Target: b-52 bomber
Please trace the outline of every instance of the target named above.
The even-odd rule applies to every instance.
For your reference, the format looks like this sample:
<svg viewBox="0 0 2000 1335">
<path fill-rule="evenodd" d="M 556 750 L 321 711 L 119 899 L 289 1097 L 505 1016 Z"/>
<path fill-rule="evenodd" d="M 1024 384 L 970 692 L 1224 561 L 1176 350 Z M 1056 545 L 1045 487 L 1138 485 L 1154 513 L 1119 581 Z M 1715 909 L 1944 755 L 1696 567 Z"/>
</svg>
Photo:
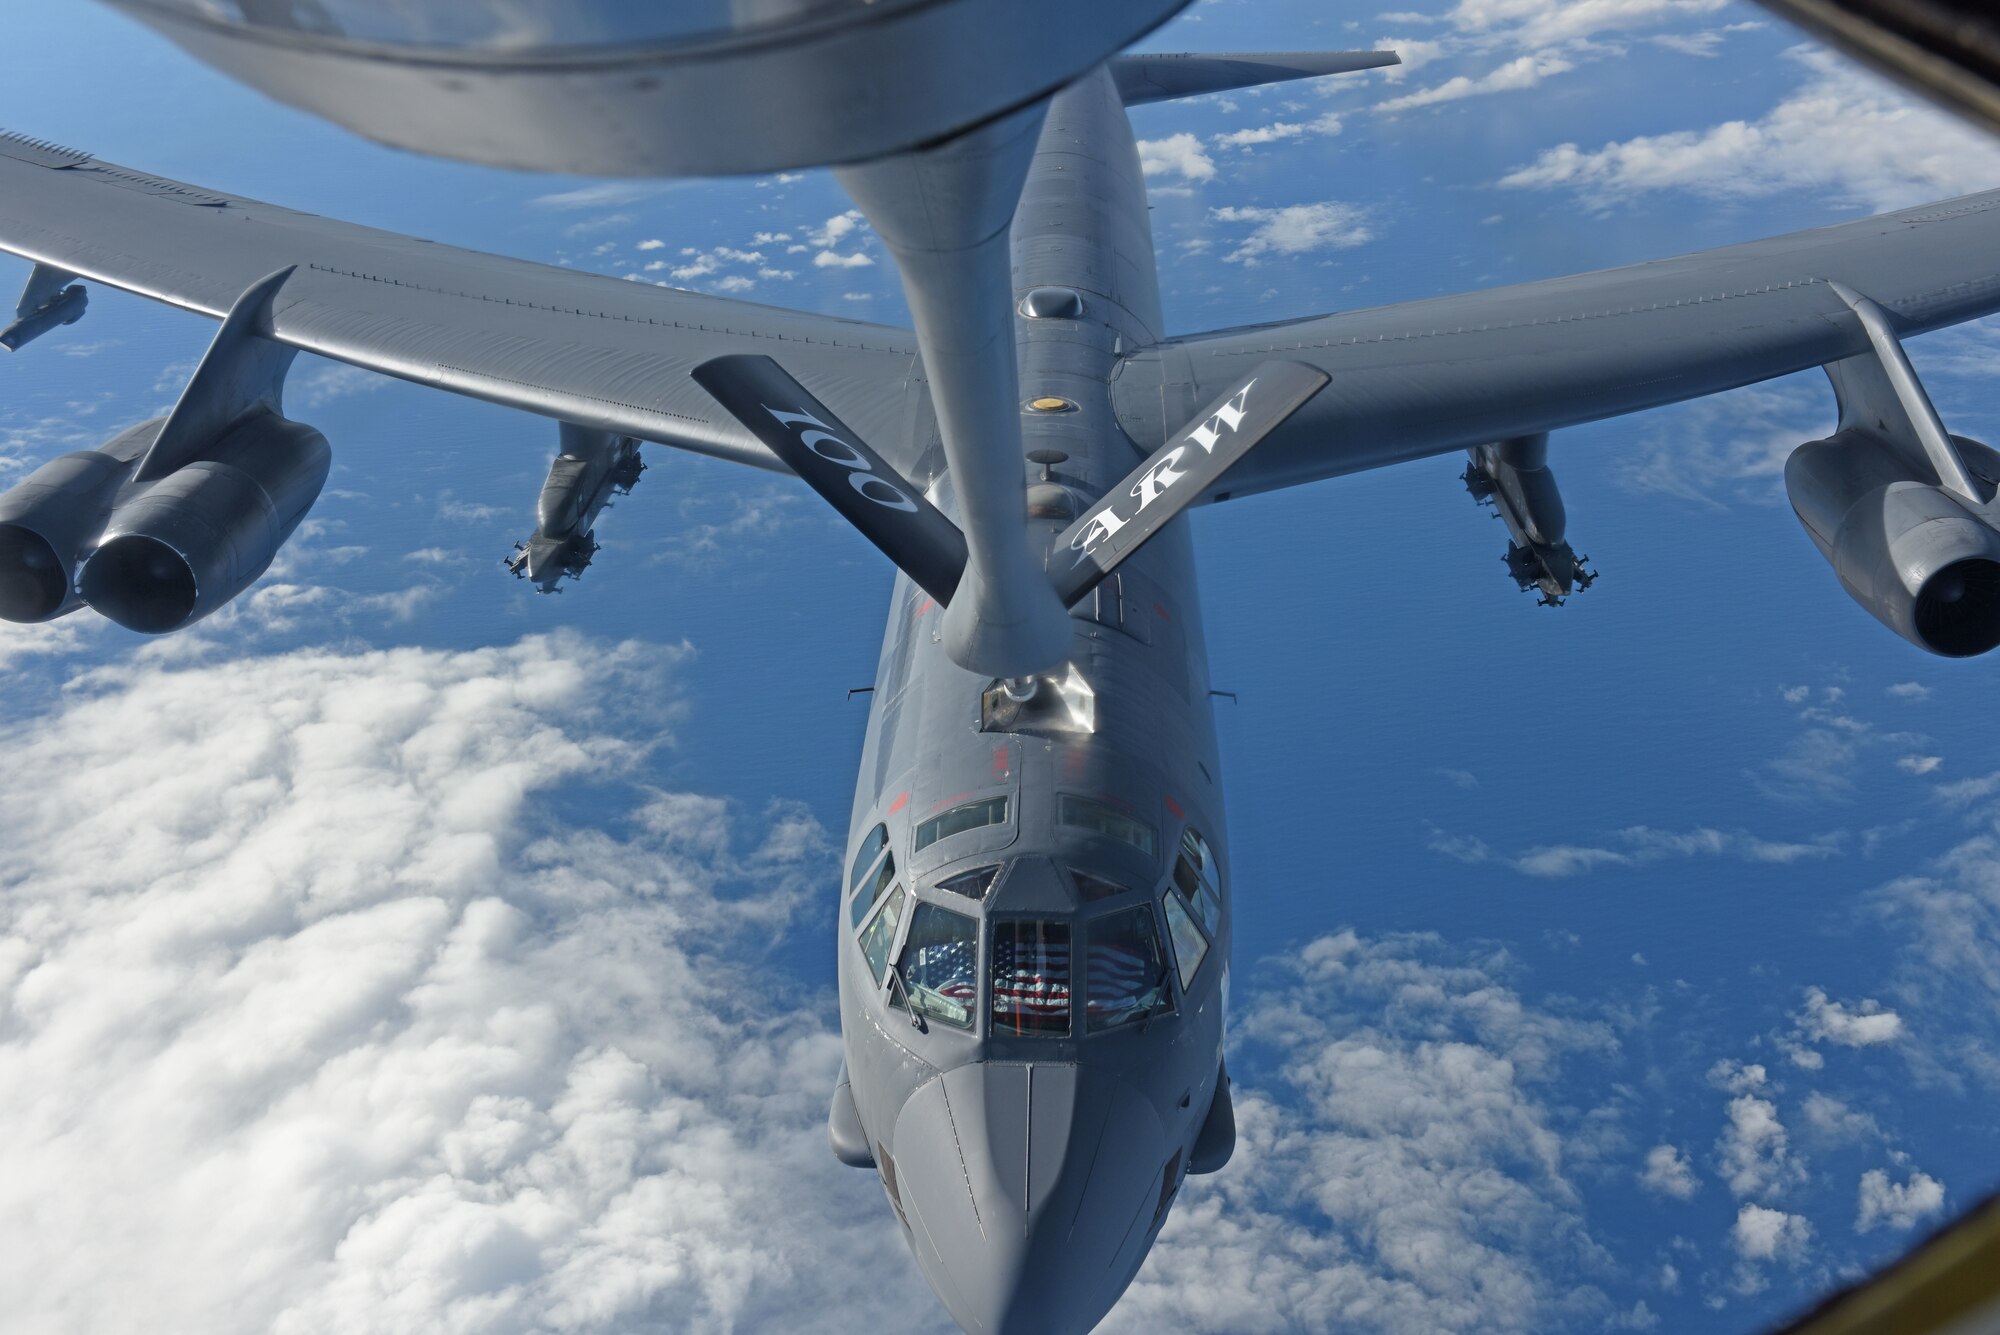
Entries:
<svg viewBox="0 0 2000 1335">
<path fill-rule="evenodd" d="M 2000 646 L 2000 454 L 1944 427 L 1902 346 L 1908 337 L 2000 310 L 2000 191 L 1658 262 L 1397 305 L 1197 333 L 1165 329 L 1143 178 L 1127 108 L 1139 103 L 1380 66 L 1390 53 L 1117 55 L 1184 0 L 914 0 L 704 8 L 642 4 L 118 1 L 204 59 L 281 97 L 389 143 L 515 167 L 636 175 L 828 164 L 898 262 L 914 331 L 781 309 L 469 252 L 179 183 L 38 139 L 0 137 L 0 247 L 33 263 L 7 347 L 49 337 L 85 311 L 84 283 L 106 283 L 222 321 L 213 343 L 169 415 L 44 466 L 0 499 L 0 617 L 36 622 L 85 606 L 142 632 L 169 632 L 219 608 L 256 579 L 320 493 L 331 453 L 323 435 L 285 415 L 284 379 L 297 349 L 557 420 L 566 450 L 641 440 L 797 476 L 882 550 L 896 569 L 834 910 L 845 1065 L 828 1111 L 833 1154 L 876 1175 L 919 1268 L 962 1328 L 985 1335 L 1081 1333 L 1111 1310 L 1144 1261 L 1187 1176 L 1223 1169 L 1235 1142 L 1223 1048 L 1234 891 L 1190 522 L 1192 508 L 1462 450 L 1526 555 L 1518 572 L 1553 598 L 1577 578 L 1547 457 L 1561 429 L 1824 366 L 1839 422 L 1790 456 L 1784 483 L 1808 537 L 1858 604 L 1919 649 L 1964 657 Z M 612 467 L 557 496 L 537 534 L 552 544 L 583 536 Z"/>
</svg>

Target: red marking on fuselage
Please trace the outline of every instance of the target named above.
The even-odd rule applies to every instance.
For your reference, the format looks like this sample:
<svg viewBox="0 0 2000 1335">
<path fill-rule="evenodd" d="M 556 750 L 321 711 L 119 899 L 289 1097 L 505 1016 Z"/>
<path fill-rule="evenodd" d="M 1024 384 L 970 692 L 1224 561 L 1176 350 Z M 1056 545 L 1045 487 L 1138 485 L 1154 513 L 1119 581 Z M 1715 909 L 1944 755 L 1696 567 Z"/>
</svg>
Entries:
<svg viewBox="0 0 2000 1335">
<path fill-rule="evenodd" d="M 994 747 L 992 763 L 994 774 L 999 777 L 1005 777 L 1009 770 L 1009 748 L 1005 744 Z"/>
<path fill-rule="evenodd" d="M 920 617 L 925 614 L 935 606 L 934 600 L 927 596 L 917 608 L 914 615 Z"/>
<path fill-rule="evenodd" d="M 898 795 L 888 809 L 888 814 L 893 815 L 903 809 L 908 803 L 910 794 L 906 791 Z"/>
<path fill-rule="evenodd" d="M 1163 604 L 1157 602 L 1154 606 L 1154 610 L 1159 618 L 1164 621 L 1171 621 L 1171 617 Z"/>
<path fill-rule="evenodd" d="M 1172 817 L 1177 820 L 1184 819 L 1185 815 L 1183 808 L 1170 794 L 1165 800 L 1166 807 Z"/>
</svg>

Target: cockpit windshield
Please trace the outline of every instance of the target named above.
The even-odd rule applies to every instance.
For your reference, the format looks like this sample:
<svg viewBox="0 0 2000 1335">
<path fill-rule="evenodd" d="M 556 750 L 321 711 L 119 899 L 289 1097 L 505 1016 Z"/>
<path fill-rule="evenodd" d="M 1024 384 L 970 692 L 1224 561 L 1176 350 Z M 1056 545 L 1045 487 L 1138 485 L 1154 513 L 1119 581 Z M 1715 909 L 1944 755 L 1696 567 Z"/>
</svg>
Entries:
<svg viewBox="0 0 2000 1335">
<path fill-rule="evenodd" d="M 1158 928 L 1150 906 L 1141 904 L 1087 923 L 1086 1008 L 1090 1032 L 1104 1031 L 1172 1009 L 1172 994 Z"/>
<path fill-rule="evenodd" d="M 906 993 L 909 1006 L 918 1014 L 962 1030 L 972 1028 L 977 998 L 977 952 L 978 920 L 920 900 L 915 906 L 899 969 L 904 988 L 891 991 L 890 1004 L 901 1008 Z"/>
<path fill-rule="evenodd" d="M 1068 1036 L 1070 1032 L 1071 960 L 1069 923 L 1040 920 L 995 921 L 992 925 L 992 1034 L 1000 1036 Z"/>
</svg>

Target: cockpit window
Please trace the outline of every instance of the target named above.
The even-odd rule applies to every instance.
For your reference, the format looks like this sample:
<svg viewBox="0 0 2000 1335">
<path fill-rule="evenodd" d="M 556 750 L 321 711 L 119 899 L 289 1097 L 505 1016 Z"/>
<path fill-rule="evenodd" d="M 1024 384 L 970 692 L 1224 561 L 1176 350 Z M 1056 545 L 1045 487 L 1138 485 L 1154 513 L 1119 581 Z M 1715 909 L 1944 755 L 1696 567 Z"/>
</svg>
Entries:
<svg viewBox="0 0 2000 1335">
<path fill-rule="evenodd" d="M 1172 996 L 1158 928 L 1150 907 L 1143 904 L 1092 921 L 1087 925 L 1086 1004 L 1089 1032 L 1101 1032 L 1172 1009 Z"/>
<path fill-rule="evenodd" d="M 914 848 L 919 851 L 947 837 L 985 826 L 1005 823 L 1008 818 L 1008 797 L 1002 796 L 960 804 L 916 826 Z"/>
<path fill-rule="evenodd" d="M 852 924 L 858 926 L 866 916 L 875 903 L 887 889 L 894 878 L 895 868 L 893 854 L 886 854 L 871 879 L 855 894 L 850 910 Z"/>
<path fill-rule="evenodd" d="M 1183 991 L 1187 989 L 1196 975 L 1209 947 L 1208 941 L 1177 892 L 1170 889 L 1162 900 Z"/>
<path fill-rule="evenodd" d="M 891 1004 L 901 1008 L 905 993 L 916 1013 L 960 1029 L 971 1029 L 977 998 L 977 919 L 921 901 L 916 903 L 900 964 L 903 989 L 892 989 Z"/>
<path fill-rule="evenodd" d="M 863 874 L 887 845 L 889 836 L 885 825 L 878 824 L 862 842 L 857 852 L 850 871 L 850 890 L 860 883 Z"/>
<path fill-rule="evenodd" d="M 878 985 L 882 979 L 905 905 L 905 891 L 898 885 L 890 893 L 882 909 L 864 928 L 860 937 L 860 944 L 873 976 Z"/>
<path fill-rule="evenodd" d="M 1156 836 L 1152 827 L 1103 803 L 1070 794 L 1058 794 L 1058 824 L 1085 829 L 1116 839 L 1140 850 L 1150 857 L 1156 851 Z"/>
<path fill-rule="evenodd" d="M 1182 848 L 1193 864 L 1196 870 L 1213 882 L 1216 876 L 1213 856 L 1205 839 L 1194 828 L 1190 827 L 1182 832 Z"/>
<path fill-rule="evenodd" d="M 1083 899 L 1088 902 L 1098 901 L 1125 893 L 1126 886 L 1097 875 L 1071 868 L 1071 875 Z"/>
<path fill-rule="evenodd" d="M 1176 860 L 1173 879 L 1175 888 L 1186 903 L 1187 907 L 1199 917 L 1208 935 L 1213 938 L 1219 928 L 1221 917 L 1221 902 L 1212 877 L 1197 873 L 1195 866 L 1185 851 Z"/>
<path fill-rule="evenodd" d="M 992 998 L 992 1034 L 1066 1037 L 1070 1032 L 1071 958 L 1069 925 L 1060 921 L 996 921 L 991 926 L 992 948 L 991 988 Z"/>
<path fill-rule="evenodd" d="M 937 882 L 937 889 L 962 896 L 976 901 L 983 900 L 1000 871 L 999 866 L 989 866 L 961 873 Z"/>
</svg>

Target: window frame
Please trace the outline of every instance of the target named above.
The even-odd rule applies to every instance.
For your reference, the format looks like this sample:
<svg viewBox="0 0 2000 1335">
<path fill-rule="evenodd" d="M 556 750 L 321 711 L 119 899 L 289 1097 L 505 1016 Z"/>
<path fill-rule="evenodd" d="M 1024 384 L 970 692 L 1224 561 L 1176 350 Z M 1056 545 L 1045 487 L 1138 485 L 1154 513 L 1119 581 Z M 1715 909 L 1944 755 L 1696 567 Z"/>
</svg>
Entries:
<svg viewBox="0 0 2000 1335">
<path fill-rule="evenodd" d="M 1156 826 L 1137 815 L 1121 809 L 1114 804 L 1080 793 L 1059 791 L 1056 795 L 1055 823 L 1058 827 L 1085 831 L 1116 842 L 1141 854 L 1154 866 L 1158 865 L 1160 835 Z M 1093 809 L 1117 820 L 1128 822 L 1146 835 L 1145 844 L 1137 843 L 1097 824 L 1089 824 L 1068 819 L 1071 803 Z"/>
<path fill-rule="evenodd" d="M 1183 996 L 1190 992 L 1194 981 L 1200 977 L 1201 968 L 1212 951 L 1214 943 L 1205 930 L 1195 911 L 1182 897 L 1177 887 L 1170 881 L 1158 900 L 1165 923 L 1168 946 L 1172 954 L 1172 962 Z M 1182 964 L 1180 941 L 1174 930 L 1174 907 L 1180 910 L 1201 946 L 1201 951 L 1191 970 Z"/>
<path fill-rule="evenodd" d="M 1014 801 L 1010 791 L 959 802 L 913 825 L 912 832 L 912 855 L 918 854 L 951 838 L 983 829 L 1009 825 L 1014 817 Z M 996 803 L 1000 806 L 997 817 L 934 835 L 926 841 L 924 834 L 925 828 L 934 826 L 953 814 L 982 806 L 990 806 Z"/>
<path fill-rule="evenodd" d="M 1081 920 L 1077 925 L 1083 929 L 1082 986 L 1085 1037 L 1122 1032 L 1136 1024 L 1143 1025 L 1160 1017 L 1178 1015 L 1180 995 L 1176 989 L 1179 970 L 1171 941 L 1158 913 L 1149 900 L 1134 904 L 1126 904 Z M 1154 947 L 1163 970 L 1161 980 L 1162 1004 L 1143 1015 L 1130 1015 L 1114 1023 L 1101 1026 L 1094 1023 L 1090 1011 L 1091 972 L 1096 931 L 1112 920 L 1137 914 L 1144 916 L 1152 931 Z M 1076 972 L 1073 962 L 1072 996 L 1078 991 L 1074 980 Z"/>
<path fill-rule="evenodd" d="M 851 894 L 857 889 L 866 871 L 873 867 L 877 858 L 888 848 L 891 841 L 885 822 L 879 822 L 861 842 L 857 850 L 857 854 L 851 866 L 847 891 Z M 874 845 L 873 853 L 868 851 L 870 844 Z"/>
<path fill-rule="evenodd" d="M 907 1015 L 916 1014 L 927 1021 L 936 1020 L 954 1032 L 976 1037 L 983 1036 L 984 1007 L 980 1004 L 985 995 L 985 943 L 984 919 L 975 913 L 967 913 L 951 906 L 913 895 L 912 902 L 904 922 L 899 925 L 897 942 L 892 950 L 894 966 L 902 982 L 903 1000 L 899 1000 L 894 989 L 889 990 L 887 1005 Z M 953 1024 L 949 1019 L 926 1010 L 915 1010 L 905 1004 L 911 991 L 905 958 L 919 913 L 926 909 L 967 921 L 972 925 L 973 1000 L 968 1009 L 968 1023 L 963 1027 Z M 888 972 L 885 968 L 882 984 L 887 987 Z"/>
<path fill-rule="evenodd" d="M 891 930 L 884 956 L 884 967 L 878 972 L 869 956 L 865 936 L 899 897 L 906 906 L 916 898 L 897 880 L 877 902 L 874 909 L 854 932 L 853 936 L 872 981 L 872 985 L 878 994 L 888 985 L 889 968 L 899 959 L 899 947 L 906 932 L 910 914 L 907 910 L 899 910 L 899 919 Z"/>
<path fill-rule="evenodd" d="M 1061 916 L 1008 915 L 986 918 L 985 948 L 983 954 L 984 977 L 981 1008 L 984 1016 L 984 1035 L 1012 1041 L 1035 1039 L 1074 1041 L 1079 1035 L 1076 1021 L 1078 972 L 1076 958 L 1079 924 L 1075 919 Z M 1005 932 L 1030 924 L 1060 928 L 1066 935 L 1065 948 L 1069 954 L 1066 987 L 1065 1027 L 1061 1031 L 1008 1029 L 1003 1027 L 995 1001 L 994 991 L 1000 977 L 994 957 Z"/>
</svg>

